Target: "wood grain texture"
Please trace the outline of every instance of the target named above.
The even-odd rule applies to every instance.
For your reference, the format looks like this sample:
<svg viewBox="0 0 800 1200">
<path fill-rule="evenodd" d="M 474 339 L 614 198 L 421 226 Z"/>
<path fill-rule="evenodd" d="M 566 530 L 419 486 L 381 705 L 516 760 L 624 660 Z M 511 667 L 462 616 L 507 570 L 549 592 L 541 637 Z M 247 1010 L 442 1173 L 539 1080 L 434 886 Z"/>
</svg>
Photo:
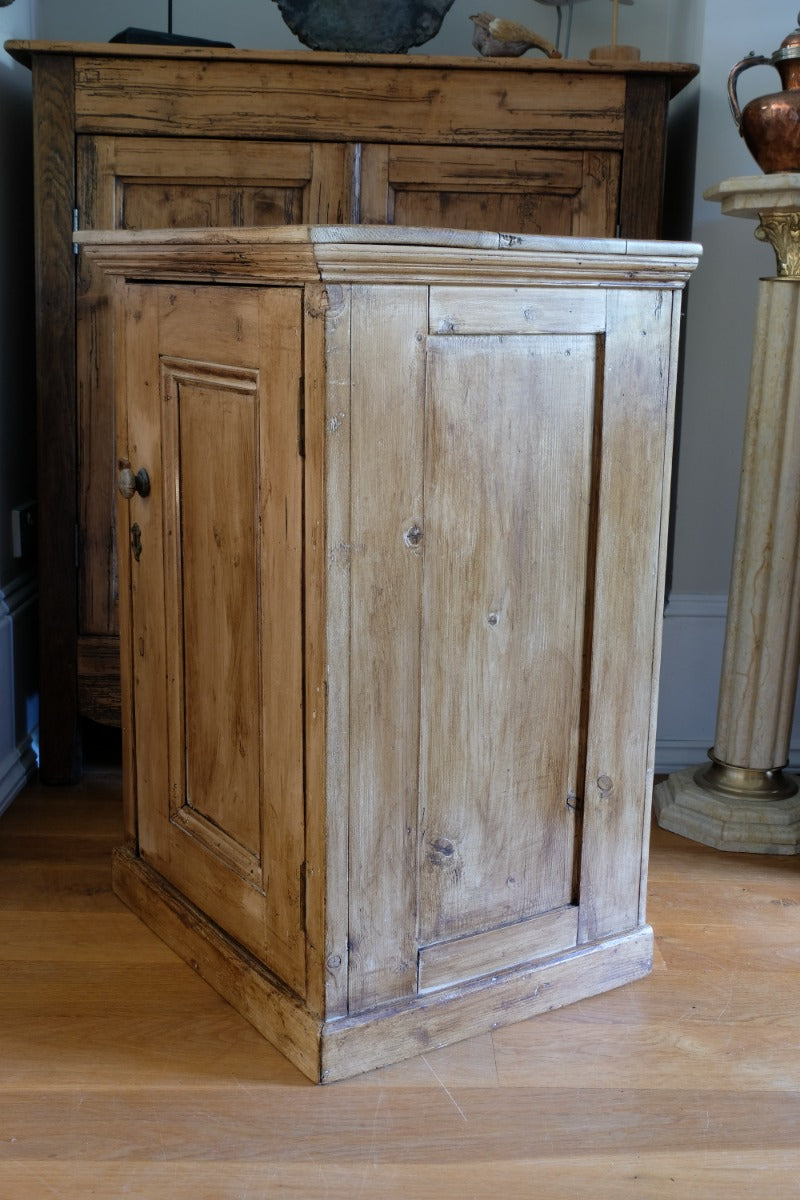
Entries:
<svg viewBox="0 0 800 1200">
<path fill-rule="evenodd" d="M 626 92 L 625 119 L 625 142 L 619 200 L 619 226 L 621 235 L 632 238 L 647 236 L 652 221 L 660 229 L 663 209 L 663 177 L 644 168 L 645 163 L 664 162 L 667 130 L 666 92 L 661 79 L 636 77 L 630 79 Z"/>
<path fill-rule="evenodd" d="M 411 57 L 397 62 L 351 57 L 331 63 L 311 55 L 284 71 L 257 61 L 214 60 L 213 67 L 187 59 L 177 62 L 155 56 L 135 58 L 98 56 L 76 58 L 76 125 L 79 133 L 169 134 L 179 129 L 184 136 L 202 136 L 211 125 L 219 137 L 261 137 L 339 141 L 344 127 L 350 140 L 364 142 L 529 145 L 534 127 L 533 145 L 558 146 L 576 131 L 586 146 L 621 148 L 626 85 L 624 74 L 549 71 L 539 75 L 533 88 L 529 71 L 507 70 L 495 63 L 494 73 L 470 59 L 434 73 Z M 197 110 L 197 93 L 204 94 L 204 111 Z"/>
<path fill-rule="evenodd" d="M 350 727 L 349 1008 L 352 1013 L 408 995 L 416 986 L 417 843 L 420 725 L 420 634 L 422 618 L 423 518 L 425 335 L 427 324 L 427 288 L 417 285 L 395 293 L 384 288 L 356 287 L 352 294 L 351 354 L 350 577 Z"/>
<path fill-rule="evenodd" d="M 125 301 L 130 313 L 147 308 L 147 320 L 134 319 L 120 391 L 120 425 L 129 431 L 129 459 L 151 471 L 152 494 L 120 502 L 121 530 L 136 516 L 142 544 L 141 559 L 132 556 L 130 617 L 126 597 L 126 639 L 133 655 L 136 777 L 140 852 L 301 995 L 305 988 L 305 949 L 302 929 L 304 841 L 302 606 L 302 469 L 298 443 L 301 292 L 251 289 L 229 293 L 224 314 L 217 312 L 213 290 L 163 288 L 143 296 L 135 285 Z"/>
<path fill-rule="evenodd" d="M 429 340 L 425 488 L 425 556 L 420 803 L 422 809 L 419 928 L 422 945 L 500 926 L 569 904 L 572 894 L 576 804 L 568 802 L 578 794 L 579 719 L 584 685 L 582 676 L 595 380 L 595 338 L 562 336 L 439 336 Z M 484 317 L 484 331 L 492 327 L 491 308 Z"/>
<path fill-rule="evenodd" d="M 694 248 L 585 243 L 581 251 L 563 240 L 429 232 L 382 234 L 361 229 L 263 232 L 251 241 L 234 232 L 146 240 L 134 231 L 83 237 L 87 259 L 128 277 L 117 289 L 120 463 L 152 470 L 150 494 L 119 501 L 121 541 L 129 542 L 123 634 L 134 701 L 130 769 L 138 842 L 117 856 L 118 892 L 209 981 L 317 1080 L 330 1081 L 637 980 L 652 967 L 652 935 L 644 916 L 646 853 L 678 291 L 695 258 Z M 153 255 L 160 257 L 163 282 L 152 282 Z"/>
<path fill-rule="evenodd" d="M 318 961 L 307 968 L 317 1013 L 343 1017 L 348 1009 L 349 943 L 349 905 L 350 689 L 350 532 L 351 392 L 350 369 L 351 289 L 318 286 L 306 290 L 306 541 L 308 589 L 306 615 L 308 661 L 307 686 L 307 886 L 307 929 L 309 958 L 315 949 Z"/>
<path fill-rule="evenodd" d="M 475 146 L 392 146 L 371 143 L 362 147 L 360 221 L 370 223 L 467 229 L 498 229 L 529 233 L 613 235 L 616 229 L 620 155 L 618 151 L 548 150 L 527 149 L 522 157 L 517 150 Z"/>
<path fill-rule="evenodd" d="M 608 294 L 608 323 L 603 361 L 595 571 L 592 593 L 592 659 L 587 718 L 579 940 L 593 940 L 612 928 L 635 927 L 641 916 L 646 873 L 638 848 L 646 841 L 647 795 L 652 782 L 655 713 L 653 699 L 657 686 L 663 580 L 666 519 L 664 484 L 672 402 L 668 391 L 658 391 L 674 370 L 672 295 L 657 291 Z M 611 628 L 626 630 L 626 654 L 616 654 Z"/>
<path fill-rule="evenodd" d="M 656 931 L 657 963 L 653 974 L 638 984 L 318 1090 L 119 904 L 110 889 L 110 853 L 121 836 L 120 775 L 88 771 L 79 789 L 29 787 L 0 820 L 0 885 L 11 871 L 29 883 L 4 899 L 0 916 L 0 1054 L 2 1062 L 0 1186 L 16 1200 L 37 1200 L 49 1190 L 67 1200 L 127 1194 L 141 1200 L 238 1200 L 246 1194 L 348 1200 L 361 1188 L 389 1200 L 427 1200 L 436 1195 L 561 1199 L 568 1193 L 600 1200 L 661 1200 L 669 1194 L 734 1200 L 763 1195 L 789 1200 L 796 1194 L 800 1076 L 791 1048 L 800 1036 L 796 1003 L 798 882 L 796 864 L 769 857 L 724 854 L 653 829 L 649 911 Z M 23 913 L 37 912 L 23 939 L 9 940 Z M 54 873 L 64 869 L 74 881 L 66 893 Z"/>
<path fill-rule="evenodd" d="M 546 233 L 659 236 L 662 131 L 668 100 L 697 74 L 692 65 L 662 63 L 610 64 L 416 55 L 357 55 L 13 41 L 8 51 L 34 71 L 38 230 L 37 254 L 41 427 L 54 431 L 42 444 L 42 523 L 43 577 L 59 581 L 53 599 L 44 594 L 41 625 L 43 771 L 57 778 L 75 778 L 78 768 L 77 714 L 117 724 L 120 706 L 116 677 L 105 674 L 106 638 L 117 636 L 117 553 L 113 517 L 113 417 L 108 295 L 90 273 L 83 271 L 76 315 L 70 228 L 75 207 L 81 228 L 251 226 L 305 222 L 407 222 Z M 73 597 L 76 520 L 82 555 Z"/>
</svg>

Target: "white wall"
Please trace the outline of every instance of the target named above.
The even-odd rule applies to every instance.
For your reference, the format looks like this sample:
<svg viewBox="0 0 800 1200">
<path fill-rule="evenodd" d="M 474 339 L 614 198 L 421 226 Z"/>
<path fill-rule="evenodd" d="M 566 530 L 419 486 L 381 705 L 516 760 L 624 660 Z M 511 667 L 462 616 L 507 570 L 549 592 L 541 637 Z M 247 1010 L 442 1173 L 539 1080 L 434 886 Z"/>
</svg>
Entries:
<svg viewBox="0 0 800 1200">
<path fill-rule="evenodd" d="M 755 241 L 750 222 L 721 218 L 717 206 L 702 200 L 702 191 L 725 177 L 758 173 L 729 116 L 726 93 L 727 72 L 749 50 L 770 54 L 793 27 L 798 8 L 787 0 L 756 4 L 749 0 L 639 0 L 620 11 L 620 40 L 640 46 L 644 58 L 699 62 L 700 77 L 674 101 L 667 187 L 668 236 L 690 237 L 704 244 L 704 259 L 690 289 L 687 308 L 685 366 L 674 501 L 671 601 L 667 611 L 659 725 L 659 757 L 661 767 L 687 766 L 713 739 L 726 596 L 732 549 L 757 276 L 774 272 L 772 251 Z M 239 47 L 285 49 L 299 47 L 272 0 L 174 0 L 174 31 L 230 41 Z M 38 37 L 103 41 L 128 25 L 166 29 L 167 0 L 38 0 Z M 437 36 L 417 53 L 472 54 L 470 14 L 483 6 L 472 0 L 455 0 Z M 611 10 L 606 0 L 583 0 L 575 6 L 572 57 L 585 56 L 591 46 L 609 41 Z M 486 0 L 491 12 L 523 22 L 551 39 L 555 36 L 556 10 L 531 0 Z M 758 68 L 742 78 L 742 100 L 778 87 L 778 76 L 769 68 Z M 800 730 L 795 740 L 800 762 Z M 4 12 L 14 14 L 23 0 Z"/>
<path fill-rule="evenodd" d="M 703 199 L 703 191 L 724 179 L 760 173 L 731 120 L 727 97 L 727 77 L 732 66 L 751 51 L 770 55 L 794 27 L 798 5 L 787 3 L 752 4 L 751 0 L 686 0 L 674 6 L 677 34 L 683 17 L 698 51 L 701 73 L 696 85 L 698 117 L 692 238 L 704 246 L 703 262 L 688 291 L 685 366 L 676 475 L 671 598 L 666 611 L 658 731 L 657 769 L 677 769 L 704 760 L 705 751 L 713 744 L 727 592 L 732 555 L 758 277 L 776 273 L 772 249 L 754 240 L 755 222 L 721 217 L 718 205 Z M 739 89 L 742 106 L 751 97 L 780 89 L 780 78 L 772 68 L 758 67 L 741 76 Z M 791 766 L 800 767 L 800 709 L 797 705 L 790 755 Z"/>
<path fill-rule="evenodd" d="M 0 309 L 0 813 L 5 808 L 33 770 L 36 762 L 32 747 L 36 724 L 36 590 L 33 564 L 13 559 L 10 509 L 35 497 L 35 398 L 33 374 L 34 342 L 30 106 L 30 75 L 0 48 Z M 34 31 L 33 0 L 15 0 L 11 5 L 0 8 L 0 46 L 11 37 L 30 37 Z"/>
<path fill-rule="evenodd" d="M 704 247 L 703 264 L 691 286 L 687 325 L 686 361 L 674 537 L 673 590 L 679 593 L 722 593 L 727 591 L 732 550 L 756 291 L 758 276 L 774 274 L 775 260 L 772 251 L 754 239 L 754 222 L 720 217 L 719 206 L 703 199 L 703 191 L 723 179 L 759 173 L 735 127 L 728 106 L 726 86 L 730 67 L 751 50 L 770 54 L 793 27 L 797 8 L 789 3 L 753 5 L 751 0 L 706 0 L 699 93 L 699 117 L 693 235 Z M 778 75 L 772 68 L 754 68 L 741 79 L 741 100 L 781 88 Z"/>
<path fill-rule="evenodd" d="M 273 0 L 173 0 L 173 32 L 233 42 L 238 48 L 284 49 L 303 48 L 285 25 Z M 129 25 L 164 30 L 167 24 L 167 0 L 64 0 L 39 0 L 39 35 L 43 38 L 104 41 Z M 664 59 L 669 25 L 670 3 L 663 0 L 636 0 L 635 7 L 621 9 L 620 40 L 640 46 L 647 57 Z M 436 38 L 414 52 L 450 54 L 472 54 L 470 14 L 484 8 L 473 0 L 455 0 Z M 576 3 L 571 54 L 584 56 L 591 46 L 610 42 L 611 6 L 603 0 Z M 492 0 L 489 8 L 498 15 L 519 21 L 552 40 L 556 31 L 556 12 L 551 6 L 526 0 Z"/>
</svg>

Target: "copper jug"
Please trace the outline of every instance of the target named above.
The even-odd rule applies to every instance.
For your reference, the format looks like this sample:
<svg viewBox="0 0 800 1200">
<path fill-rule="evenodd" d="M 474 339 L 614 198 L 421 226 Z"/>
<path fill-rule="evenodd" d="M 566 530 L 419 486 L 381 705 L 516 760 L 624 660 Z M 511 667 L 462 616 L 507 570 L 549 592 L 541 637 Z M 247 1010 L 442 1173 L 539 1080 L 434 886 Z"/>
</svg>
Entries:
<svg viewBox="0 0 800 1200">
<path fill-rule="evenodd" d="M 750 152 L 765 173 L 800 171 L 800 14 L 798 14 L 798 28 L 786 37 L 778 50 L 768 57 L 751 54 L 733 66 L 728 79 L 728 93 L 733 118 Z M 784 90 L 756 98 L 748 103 L 742 112 L 739 106 L 736 87 L 739 76 L 746 69 L 756 65 L 772 65 L 777 69 Z"/>
</svg>

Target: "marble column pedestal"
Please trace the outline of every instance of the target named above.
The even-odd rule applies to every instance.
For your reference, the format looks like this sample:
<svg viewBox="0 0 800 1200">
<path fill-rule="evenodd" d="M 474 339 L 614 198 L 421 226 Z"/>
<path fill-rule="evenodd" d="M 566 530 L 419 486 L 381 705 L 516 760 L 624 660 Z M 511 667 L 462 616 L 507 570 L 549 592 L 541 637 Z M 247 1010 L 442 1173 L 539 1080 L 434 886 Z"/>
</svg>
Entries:
<svg viewBox="0 0 800 1200">
<path fill-rule="evenodd" d="M 800 852 L 800 790 L 797 778 L 785 773 L 800 659 L 800 174 L 776 174 L 727 180 L 704 193 L 706 198 L 721 202 L 723 214 L 758 219 L 757 238 L 771 242 L 777 257 L 778 275 L 760 281 L 746 423 L 732 573 L 714 745 L 708 763 L 673 774 L 654 790 L 654 814 L 660 826 L 708 845 L 732 851 L 793 854 Z"/>
</svg>

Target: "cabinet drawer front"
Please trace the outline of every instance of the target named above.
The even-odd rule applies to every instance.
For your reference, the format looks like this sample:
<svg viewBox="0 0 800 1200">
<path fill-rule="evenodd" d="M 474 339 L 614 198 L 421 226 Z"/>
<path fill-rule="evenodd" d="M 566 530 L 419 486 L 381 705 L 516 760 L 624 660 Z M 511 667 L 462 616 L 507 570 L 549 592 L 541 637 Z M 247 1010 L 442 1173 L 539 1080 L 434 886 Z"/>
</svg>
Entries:
<svg viewBox="0 0 800 1200">
<path fill-rule="evenodd" d="M 77 58 L 75 66 L 77 131 L 142 134 L 205 136 L 210 128 L 223 137 L 342 140 L 424 143 L 563 145 L 579 137 L 581 146 L 620 146 L 625 114 L 626 80 L 624 74 L 605 75 L 595 71 L 557 71 L 533 64 L 462 63 L 457 69 L 414 63 L 326 62 L 321 55 L 303 62 L 203 61 L 136 58 Z"/>
<path fill-rule="evenodd" d="M 79 211 L 81 227 L 121 229 L 235 227 L 347 221 L 352 217 L 353 172 L 352 157 L 346 146 L 308 142 L 280 144 L 211 138 L 140 138 L 112 137 L 78 138 Z"/>
<path fill-rule="evenodd" d="M 613 151 L 512 150 L 477 146 L 464 147 L 388 146 L 372 145 L 363 147 L 361 179 L 361 220 L 365 222 L 443 228 L 504 230 L 513 233 L 588 236 L 611 236 L 616 230 L 620 155 Z"/>
</svg>

